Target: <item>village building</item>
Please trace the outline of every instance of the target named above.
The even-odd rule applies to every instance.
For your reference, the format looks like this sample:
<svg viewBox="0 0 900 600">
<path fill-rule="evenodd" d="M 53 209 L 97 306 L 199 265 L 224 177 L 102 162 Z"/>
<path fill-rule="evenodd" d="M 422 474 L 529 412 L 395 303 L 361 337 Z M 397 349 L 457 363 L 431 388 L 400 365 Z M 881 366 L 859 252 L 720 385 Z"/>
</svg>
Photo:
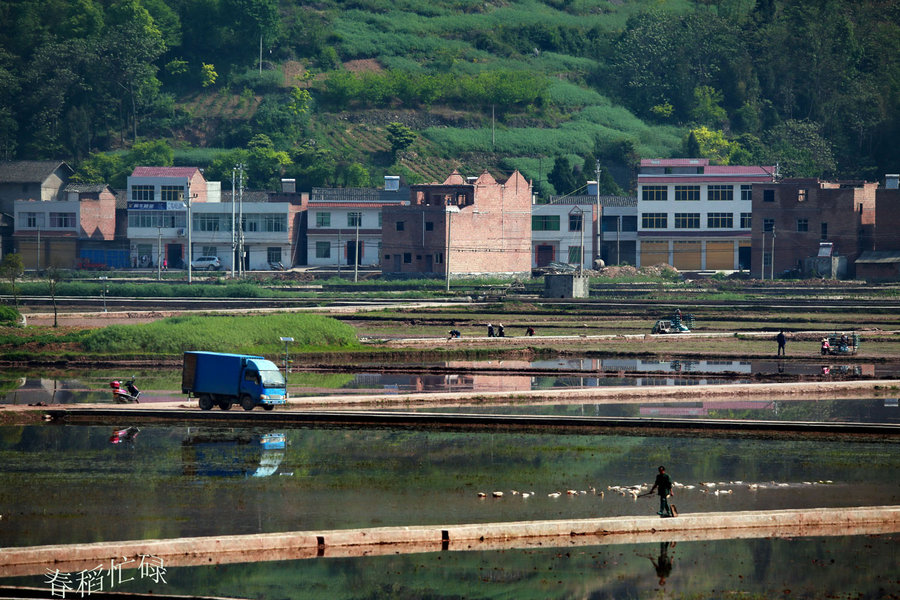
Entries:
<svg viewBox="0 0 900 600">
<path fill-rule="evenodd" d="M 745 270 L 751 268 L 751 234 L 754 185 L 774 181 L 775 168 L 767 166 L 726 166 L 710 165 L 708 159 L 678 158 L 674 159 L 642 159 L 638 176 L 637 207 L 638 267 L 664 263 L 669 264 L 680 270 L 697 270 L 724 271 Z"/>
<path fill-rule="evenodd" d="M 409 206 L 384 206 L 382 222 L 382 269 L 385 274 L 395 276 L 439 275 L 448 279 L 479 276 L 530 277 L 531 265 L 532 186 L 517 170 L 502 184 L 485 170 L 479 177 L 466 178 L 455 170 L 443 183 L 411 185 Z"/>
<path fill-rule="evenodd" d="M 855 263 L 862 253 L 873 250 L 876 218 L 876 191 L 879 184 L 860 181 L 827 182 L 816 179 L 795 178 L 753 187 L 753 247 L 754 275 L 767 278 L 777 277 L 785 273 L 818 277 L 856 277 Z"/>
<path fill-rule="evenodd" d="M 329 266 L 354 265 L 379 266 L 381 262 L 383 210 L 388 206 L 401 206 L 409 204 L 409 187 L 401 186 L 399 176 L 386 176 L 384 189 L 370 188 L 313 188 L 309 198 L 306 234 L 306 264 L 312 266 Z"/>
<path fill-rule="evenodd" d="M 74 172 L 65 162 L 56 160 L 52 161 L 0 161 L 0 257 L 14 251 L 15 211 L 15 203 L 19 201 L 58 201 L 64 199 L 64 190 Z"/>
</svg>

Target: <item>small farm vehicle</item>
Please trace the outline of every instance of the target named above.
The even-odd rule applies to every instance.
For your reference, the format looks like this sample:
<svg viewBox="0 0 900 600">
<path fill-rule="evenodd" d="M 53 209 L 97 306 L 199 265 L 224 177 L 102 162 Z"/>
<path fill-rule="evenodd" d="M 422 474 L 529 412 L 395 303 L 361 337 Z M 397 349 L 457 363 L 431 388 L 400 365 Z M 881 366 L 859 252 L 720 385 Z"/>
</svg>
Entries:
<svg viewBox="0 0 900 600">
<path fill-rule="evenodd" d="M 661 319 L 656 322 L 652 329 L 652 334 L 689 333 L 694 324 L 694 318 L 692 314 L 682 315 L 681 310 L 677 310 L 670 319 Z"/>
<path fill-rule="evenodd" d="M 832 333 L 822 339 L 821 350 L 821 355 L 852 355 L 857 353 L 860 342 L 860 338 L 858 334 Z"/>
</svg>

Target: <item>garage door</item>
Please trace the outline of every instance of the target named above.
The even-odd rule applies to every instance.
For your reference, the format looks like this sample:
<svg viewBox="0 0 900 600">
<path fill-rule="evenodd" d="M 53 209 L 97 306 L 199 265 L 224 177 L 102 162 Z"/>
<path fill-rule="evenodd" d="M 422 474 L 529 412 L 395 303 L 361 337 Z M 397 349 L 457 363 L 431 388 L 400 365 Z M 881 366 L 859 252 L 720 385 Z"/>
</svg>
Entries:
<svg viewBox="0 0 900 600">
<path fill-rule="evenodd" d="M 668 243 L 667 241 L 658 242 L 642 241 L 640 245 L 641 253 L 641 266 L 650 266 L 658 264 L 668 264 L 669 260 Z"/>
<path fill-rule="evenodd" d="M 698 241 L 674 241 L 674 266 L 680 270 L 697 270 L 701 269 L 701 243 Z"/>
<path fill-rule="evenodd" d="M 735 268 L 734 263 L 734 243 L 730 241 L 726 242 L 720 241 L 715 242 L 706 242 L 706 269 L 711 270 L 732 270 Z"/>
</svg>

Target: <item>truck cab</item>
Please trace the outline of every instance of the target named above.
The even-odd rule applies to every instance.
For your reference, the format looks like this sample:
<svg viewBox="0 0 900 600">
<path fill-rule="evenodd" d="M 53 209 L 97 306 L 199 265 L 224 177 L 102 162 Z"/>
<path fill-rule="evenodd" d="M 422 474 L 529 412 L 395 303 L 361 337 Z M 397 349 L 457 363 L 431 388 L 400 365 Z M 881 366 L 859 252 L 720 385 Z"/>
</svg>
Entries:
<svg viewBox="0 0 900 600">
<path fill-rule="evenodd" d="M 271 409 L 275 405 L 286 403 L 286 387 L 284 377 L 276 365 L 269 360 L 257 358 L 251 358 L 246 361 L 243 372 L 240 397 L 250 397 L 256 400 L 267 409 Z"/>
</svg>

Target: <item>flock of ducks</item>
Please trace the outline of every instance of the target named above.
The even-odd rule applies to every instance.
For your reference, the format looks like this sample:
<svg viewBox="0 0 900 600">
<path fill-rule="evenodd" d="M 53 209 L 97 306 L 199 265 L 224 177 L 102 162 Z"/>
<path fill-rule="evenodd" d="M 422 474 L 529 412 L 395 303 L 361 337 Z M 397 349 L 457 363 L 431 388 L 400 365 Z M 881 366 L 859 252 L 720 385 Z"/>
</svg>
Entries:
<svg viewBox="0 0 900 600">
<path fill-rule="evenodd" d="M 702 494 L 717 496 L 729 495 L 734 493 L 734 487 L 745 487 L 750 491 L 786 488 L 790 487 L 833 484 L 833 480 L 804 481 L 798 484 L 771 481 L 767 483 L 746 483 L 739 480 L 727 482 L 702 482 L 696 485 L 673 482 L 673 488 L 681 490 L 697 490 Z M 641 496 L 649 494 L 650 484 L 642 483 L 628 486 L 613 485 L 607 486 L 606 490 L 634 500 Z M 605 497 L 605 492 L 594 487 L 590 487 L 586 490 L 569 489 L 564 492 L 560 491 L 554 491 L 547 494 L 548 498 L 554 499 L 566 496 L 594 495 L 601 498 Z M 511 490 L 510 495 L 527 499 L 536 495 L 534 491 L 522 492 L 515 490 Z M 494 491 L 489 496 L 499 499 L 505 497 L 505 491 Z M 476 496 L 481 499 L 487 498 L 489 494 L 479 491 Z"/>
</svg>

